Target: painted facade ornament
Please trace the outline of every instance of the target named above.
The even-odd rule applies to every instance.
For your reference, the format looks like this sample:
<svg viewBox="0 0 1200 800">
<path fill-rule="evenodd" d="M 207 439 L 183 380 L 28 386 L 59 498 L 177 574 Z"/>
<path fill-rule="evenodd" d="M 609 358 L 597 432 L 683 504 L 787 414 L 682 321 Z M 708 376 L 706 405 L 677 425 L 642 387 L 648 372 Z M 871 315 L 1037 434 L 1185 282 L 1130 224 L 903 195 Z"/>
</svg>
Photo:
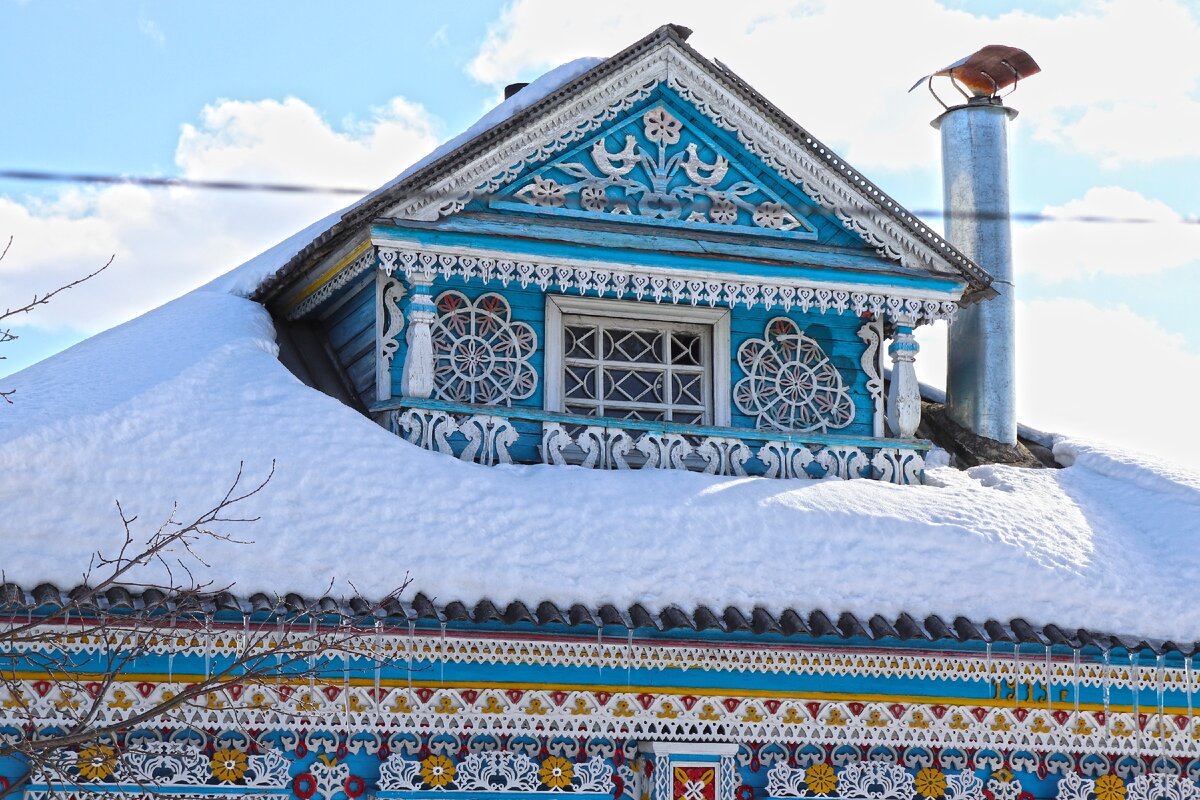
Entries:
<svg viewBox="0 0 1200 800">
<path fill-rule="evenodd" d="M 815 340 L 805 335 L 796 322 L 786 317 L 778 317 L 767 322 L 763 339 L 748 339 L 739 348 L 736 360 L 745 374 L 733 387 L 734 402 L 741 413 L 754 418 L 757 428 L 810 433 L 845 428 L 854 421 L 855 407 L 840 374 Z"/>
<path fill-rule="evenodd" d="M 408 760 L 401 754 L 393 754 L 380 767 L 379 787 L 383 792 L 440 791 L 449 793 L 470 792 L 524 793 L 596 793 L 611 794 L 613 787 L 613 767 L 606 758 L 596 755 L 579 764 L 561 756 L 549 755 L 540 764 L 527 753 L 496 750 L 483 750 L 469 753 L 456 764 L 446 755 L 434 753 L 419 761 Z"/>
<path fill-rule="evenodd" d="M 430 295 L 433 278 L 422 275 L 413 275 L 408 278 L 414 292 L 409 302 L 407 315 L 408 319 L 407 346 L 400 390 L 405 397 L 430 398 L 434 391 L 434 363 L 431 328 L 436 318 L 436 308 Z"/>
<path fill-rule="evenodd" d="M 805 767 L 794 767 L 785 762 L 776 763 L 768 772 L 766 790 L 770 798 L 815 798 L 833 796 L 847 800 L 1016 800 L 1022 793 L 1021 783 L 1008 770 L 995 769 L 986 786 L 974 771 L 966 770 L 951 774 L 930 766 L 915 768 L 894 761 L 867 760 L 848 762 L 838 772 L 829 763 L 818 761 Z M 1057 800 L 1089 800 L 1083 797 L 1064 796 L 1061 792 Z M 1098 798 L 1095 800 L 1119 800 L 1115 798 Z"/>
<path fill-rule="evenodd" d="M 873 437 L 881 438 L 886 435 L 886 422 L 884 398 L 884 384 L 881 365 L 882 361 L 882 321 L 877 317 L 865 322 L 857 331 L 858 338 L 862 340 L 866 346 L 859 362 L 867 379 L 866 389 L 874 407 L 872 422 Z"/>
<path fill-rule="evenodd" d="M 391 365 L 399 346 L 398 337 L 404 326 L 404 316 L 400 303 L 407 293 L 402 283 L 395 277 L 377 273 L 376 278 L 376 338 L 377 342 L 376 365 L 376 398 L 384 402 L 392 397 L 391 375 Z"/>
<path fill-rule="evenodd" d="M 892 435 L 904 438 L 913 438 L 920 423 L 921 413 L 921 397 L 914 363 L 919 347 L 913 334 L 915 320 L 907 315 L 896 316 L 895 332 L 888 352 L 892 359 L 893 367 L 887 406 L 887 422 Z"/>
<path fill-rule="evenodd" d="M 492 405 L 511 405 L 514 400 L 526 399 L 536 391 L 539 377 L 529 361 L 537 348 L 537 336 L 527 323 L 513 321 L 508 301 L 497 293 L 488 293 L 472 300 L 461 292 L 450 290 L 440 294 L 436 301 L 437 316 L 432 327 L 432 343 L 434 367 L 434 397 L 441 400 Z"/>
<path fill-rule="evenodd" d="M 868 293 L 840 287 L 742 276 L 735 278 L 700 276 L 689 270 L 652 267 L 613 270 L 546 258 L 535 261 L 513 260 L 498 252 L 470 255 L 430 246 L 418 249 L 384 246 L 379 248 L 380 268 L 387 274 L 402 275 L 415 284 L 417 277 L 431 282 L 436 277 L 460 279 L 470 283 L 498 282 L 503 286 L 537 286 L 540 290 L 585 296 L 627 298 L 683 305 L 779 309 L 791 311 L 862 315 L 868 313 L 893 317 L 901 314 L 929 322 L 953 319 L 959 307 L 954 300 L 888 293 Z"/>
<path fill-rule="evenodd" d="M 721 227 L 737 226 L 743 228 L 814 235 L 811 226 L 784 200 L 755 181 L 747 178 L 715 147 L 698 136 L 661 104 L 596 140 L 576 160 L 555 162 L 539 170 L 530 180 L 511 194 L 536 208 L 582 213 L 620 215 Z"/>
</svg>

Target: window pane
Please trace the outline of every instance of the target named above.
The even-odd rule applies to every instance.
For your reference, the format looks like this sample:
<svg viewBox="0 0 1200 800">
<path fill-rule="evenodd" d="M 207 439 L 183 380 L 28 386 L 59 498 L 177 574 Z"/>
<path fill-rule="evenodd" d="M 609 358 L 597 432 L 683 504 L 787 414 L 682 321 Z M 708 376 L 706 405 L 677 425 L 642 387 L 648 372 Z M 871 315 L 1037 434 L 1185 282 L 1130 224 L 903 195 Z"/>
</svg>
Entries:
<svg viewBox="0 0 1200 800">
<path fill-rule="evenodd" d="M 703 412 L 689 412 L 676 410 L 672 412 L 672 421 L 687 424 L 699 424 L 703 422 Z"/>
<path fill-rule="evenodd" d="M 665 403 L 663 390 L 663 374 L 657 371 L 627 370 L 608 368 L 604 374 L 604 399 L 634 402 Z"/>
<path fill-rule="evenodd" d="M 704 405 L 703 390 L 703 376 L 698 373 L 674 373 L 672 378 L 673 384 L 672 403 L 676 405 L 693 405 L 700 406 Z"/>
<path fill-rule="evenodd" d="M 567 413 L 575 414 L 585 416 L 601 416 L 600 410 L 597 406 L 575 405 L 567 404 L 566 409 Z"/>
<path fill-rule="evenodd" d="M 695 366 L 700 366 L 702 362 L 701 338 L 698 334 L 688 333 L 674 333 L 671 337 L 671 363 L 676 365 Z"/>
<path fill-rule="evenodd" d="M 615 328 L 610 328 L 603 331 L 604 344 L 602 357 L 606 360 L 640 363 L 662 363 L 661 346 L 662 333 L 655 331 L 635 330 Z"/>
<path fill-rule="evenodd" d="M 567 326 L 564 330 L 564 350 L 567 358 L 581 358 L 596 359 L 596 336 L 597 332 L 595 328 L 572 326 Z"/>
<path fill-rule="evenodd" d="M 565 370 L 565 379 L 564 384 L 565 396 L 569 399 L 596 399 L 596 374 L 597 368 L 572 365 L 568 365 Z"/>
</svg>

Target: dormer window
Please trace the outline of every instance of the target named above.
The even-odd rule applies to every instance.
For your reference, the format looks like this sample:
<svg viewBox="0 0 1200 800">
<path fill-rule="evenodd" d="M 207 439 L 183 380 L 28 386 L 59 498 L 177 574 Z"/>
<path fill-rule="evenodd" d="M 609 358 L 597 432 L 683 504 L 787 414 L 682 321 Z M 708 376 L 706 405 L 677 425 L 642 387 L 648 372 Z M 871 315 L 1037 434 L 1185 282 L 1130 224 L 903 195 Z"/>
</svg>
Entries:
<svg viewBox="0 0 1200 800">
<path fill-rule="evenodd" d="M 552 295 L 546 301 L 546 410 L 589 416 L 712 425 L 729 425 L 728 311 L 608 300 L 585 299 Z"/>
</svg>

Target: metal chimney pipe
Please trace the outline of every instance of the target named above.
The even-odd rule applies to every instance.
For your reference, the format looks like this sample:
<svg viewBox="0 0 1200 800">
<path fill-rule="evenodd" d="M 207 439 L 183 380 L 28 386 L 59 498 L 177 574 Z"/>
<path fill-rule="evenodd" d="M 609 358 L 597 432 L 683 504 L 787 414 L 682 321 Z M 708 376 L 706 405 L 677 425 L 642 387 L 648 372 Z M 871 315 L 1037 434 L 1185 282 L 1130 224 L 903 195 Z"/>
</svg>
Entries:
<svg viewBox="0 0 1200 800">
<path fill-rule="evenodd" d="M 949 330 L 946 405 L 949 418 L 977 434 L 1009 445 L 1017 442 L 1015 379 L 1015 301 L 1013 279 L 1007 156 L 1007 123 L 1018 114 L 995 97 L 973 97 L 965 104 L 951 107 L 931 123 L 941 135 L 946 239 L 991 275 L 998 295 L 960 310 Z"/>
</svg>

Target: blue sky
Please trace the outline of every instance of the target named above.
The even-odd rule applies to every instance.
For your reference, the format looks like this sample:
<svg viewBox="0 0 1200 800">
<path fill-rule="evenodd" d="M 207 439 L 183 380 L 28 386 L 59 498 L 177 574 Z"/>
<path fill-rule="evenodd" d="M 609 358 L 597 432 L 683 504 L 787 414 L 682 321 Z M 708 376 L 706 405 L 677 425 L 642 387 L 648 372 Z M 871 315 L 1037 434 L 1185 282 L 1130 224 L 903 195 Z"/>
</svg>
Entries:
<svg viewBox="0 0 1200 800">
<path fill-rule="evenodd" d="M 1181 399 L 1200 389 L 1200 321 L 1192 309 L 1200 293 L 1200 226 L 1178 222 L 1200 211 L 1200 5 L 1164 0 L 1017 3 L 919 0 L 747 4 L 697 2 L 673 10 L 671 20 L 636 2 L 613 2 L 602 8 L 542 0 L 448 3 L 209 2 L 202 4 L 132 2 L 82 3 L 0 0 L 0 168 L 221 178 L 252 178 L 343 185 L 378 185 L 440 141 L 464 129 L 496 101 L 503 86 L 580 55 L 608 55 L 668 20 L 691 26 L 695 47 L 724 61 L 911 209 L 935 209 L 941 206 L 937 137 L 927 124 L 938 108 L 924 91 L 905 92 L 916 78 L 992 41 L 1024 46 L 1045 68 L 1009 101 L 1023 112 L 1011 129 L 1013 207 L 1017 210 L 1155 216 L 1163 224 L 1119 227 L 1054 223 L 1019 228 L 1015 241 L 1027 344 L 1021 408 L 1030 422 L 1139 446 L 1185 460 L 1200 444 L 1171 429 L 1170 416 L 1190 413 Z M 0 368 L 4 375 L 203 283 L 345 202 L 344 198 L 235 197 L 0 181 L 0 240 L 14 235 L 13 249 L 0 267 L 0 306 L 118 256 L 111 271 L 20 326 Z M 922 377 L 938 382 L 940 331 L 926 332 Z"/>
</svg>

